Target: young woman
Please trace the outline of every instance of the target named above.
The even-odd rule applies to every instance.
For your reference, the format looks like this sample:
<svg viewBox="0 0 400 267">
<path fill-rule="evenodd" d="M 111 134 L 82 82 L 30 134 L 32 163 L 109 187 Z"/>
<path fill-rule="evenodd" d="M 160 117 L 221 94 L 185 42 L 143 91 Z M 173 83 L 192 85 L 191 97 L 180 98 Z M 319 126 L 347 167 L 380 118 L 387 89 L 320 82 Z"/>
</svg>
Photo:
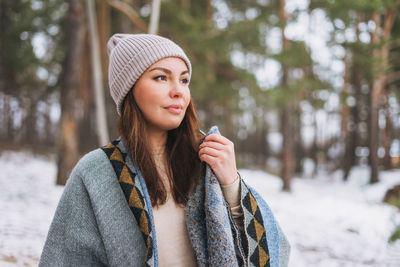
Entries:
<svg viewBox="0 0 400 267">
<path fill-rule="evenodd" d="M 236 170 L 234 147 L 232 142 L 220 135 L 216 127 L 211 128 L 208 135 L 201 134 L 198 121 L 190 95 L 189 84 L 192 71 L 190 61 L 180 47 L 170 40 L 156 35 L 140 34 L 115 34 L 108 42 L 109 58 L 109 83 L 111 95 L 116 104 L 119 116 L 118 129 L 121 137 L 104 147 L 88 154 L 81 159 L 71 174 L 53 220 L 40 261 L 40 266 L 272 266 L 288 266 L 289 245 L 274 218 L 271 211 L 259 195 L 245 184 Z"/>
</svg>

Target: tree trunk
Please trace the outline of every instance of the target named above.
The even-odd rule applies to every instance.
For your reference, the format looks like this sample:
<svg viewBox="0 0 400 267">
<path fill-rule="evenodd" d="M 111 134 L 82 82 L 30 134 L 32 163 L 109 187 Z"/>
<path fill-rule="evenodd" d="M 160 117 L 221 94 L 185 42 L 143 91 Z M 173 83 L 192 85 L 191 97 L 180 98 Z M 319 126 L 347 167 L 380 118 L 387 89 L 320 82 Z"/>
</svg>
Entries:
<svg viewBox="0 0 400 267">
<path fill-rule="evenodd" d="M 385 170 L 388 170 L 392 168 L 391 163 L 391 159 L 390 152 L 392 140 L 392 135 L 393 125 L 391 116 L 390 111 L 390 107 L 388 103 L 389 99 L 388 100 L 389 95 L 386 95 L 386 106 L 385 127 L 383 133 L 382 140 L 382 144 L 385 150 L 385 154 L 383 160 L 383 166 Z"/>
<path fill-rule="evenodd" d="M 153 0 L 152 2 L 152 6 L 151 13 L 149 29 L 148 33 L 153 34 L 157 34 L 158 30 L 160 13 L 160 0 Z"/>
<path fill-rule="evenodd" d="M 299 104 L 300 103 L 296 103 L 295 111 L 293 115 L 293 127 L 292 125 L 293 131 L 294 153 L 294 173 L 297 174 L 302 174 L 304 171 L 304 167 L 303 169 L 304 163 L 304 148 L 302 140 L 301 131 L 301 108 Z"/>
<path fill-rule="evenodd" d="M 101 58 L 101 62 L 103 77 L 103 83 L 108 85 L 107 81 L 108 73 L 108 63 L 107 46 L 107 42 L 110 35 L 110 9 L 108 5 L 105 1 L 98 1 L 98 12 L 97 10 L 98 23 L 99 43 Z"/>
<path fill-rule="evenodd" d="M 55 134 L 53 128 L 53 124 L 50 118 L 50 114 L 51 110 L 50 107 L 50 103 L 47 102 L 46 104 L 46 108 L 44 114 L 43 113 L 45 124 L 44 126 L 45 130 L 45 135 L 42 137 L 41 142 L 44 146 L 49 147 L 54 147 L 55 141 L 54 143 Z"/>
<path fill-rule="evenodd" d="M 293 173 L 294 166 L 293 151 L 294 146 L 293 145 L 294 142 L 293 137 L 293 124 L 292 115 L 293 111 L 291 108 L 292 103 L 287 103 L 283 108 L 281 115 L 281 129 L 283 140 L 282 154 L 282 158 L 281 177 L 283 181 L 283 191 L 290 191 L 291 189 L 290 181 L 292 177 Z M 281 21 L 281 28 L 282 50 L 284 51 L 288 49 L 289 43 L 284 33 L 286 25 L 287 19 L 287 15 L 285 9 L 285 0 L 279 0 L 279 17 Z M 288 73 L 287 66 L 282 65 L 282 77 L 281 84 L 283 88 L 287 85 L 288 79 Z"/>
<path fill-rule="evenodd" d="M 349 174 L 352 167 L 356 165 L 356 156 L 355 151 L 358 144 L 358 139 L 360 138 L 358 129 L 360 120 L 359 117 L 360 107 L 360 103 L 362 98 L 361 87 L 362 79 L 361 66 L 357 63 L 355 63 L 352 68 L 353 70 L 353 82 L 352 82 L 354 90 L 354 98 L 355 102 L 354 106 L 350 108 L 351 116 L 351 121 L 349 127 L 348 147 L 347 151 L 348 155 L 346 157 L 348 161 L 346 164 L 348 165 L 344 170 L 344 175 L 342 179 L 347 180 Z"/>
<path fill-rule="evenodd" d="M 348 82 L 352 85 L 354 91 L 353 96 L 355 101 L 354 106 L 349 108 L 348 125 L 348 135 L 345 141 L 345 154 L 343 162 L 343 171 L 344 169 L 343 179 L 344 181 L 348 180 L 348 177 L 352 168 L 352 167 L 356 165 L 356 156 L 355 151 L 358 144 L 358 139 L 360 138 L 358 129 L 359 125 L 359 116 L 360 104 L 362 101 L 361 87 L 362 81 L 362 68 L 359 63 L 357 59 L 357 55 L 358 51 L 354 51 L 352 54 L 352 62 L 347 62 L 348 67 L 349 69 L 351 64 L 351 76 L 350 73 L 347 77 L 352 80 Z M 356 41 L 358 45 L 362 45 L 359 36 L 360 36 L 360 31 L 358 27 L 354 27 L 356 28 Z M 359 14 L 356 22 L 356 26 L 362 20 Z M 346 93 L 349 94 L 349 91 Z"/>
<path fill-rule="evenodd" d="M 281 130 L 283 138 L 282 155 L 282 162 L 281 177 L 283 181 L 283 191 L 291 191 L 291 179 L 293 175 L 294 168 L 293 147 L 294 142 L 293 133 L 293 111 L 290 106 L 290 103 L 283 108 L 281 116 L 282 129 Z"/>
<path fill-rule="evenodd" d="M 377 26 L 372 34 L 372 43 L 376 45 L 381 44 L 381 47 L 373 50 L 373 58 L 380 63 L 378 68 L 376 68 L 377 72 L 378 72 L 374 78 L 372 83 L 370 101 L 370 145 L 370 162 L 371 166 L 370 179 L 371 184 L 379 181 L 378 173 L 379 161 L 377 152 L 379 147 L 379 109 L 381 96 L 385 86 L 387 76 L 386 71 L 388 67 L 388 63 L 389 47 L 387 43 L 390 37 L 391 30 L 395 19 L 396 11 L 396 7 L 386 11 L 384 18 L 382 39 L 379 32 L 380 28 L 380 14 L 376 12 L 373 15 L 373 20 Z"/>
<path fill-rule="evenodd" d="M 7 94 L 3 94 L 3 124 L 5 128 L 4 132 L 4 139 L 5 139 L 7 143 L 13 143 L 15 140 L 15 136 L 14 134 L 15 132 L 13 124 L 14 113 L 11 107 L 11 98 L 12 97 Z"/>
<path fill-rule="evenodd" d="M 370 95 L 370 115 L 369 148 L 370 152 L 369 156 L 371 168 L 370 175 L 370 184 L 375 183 L 379 181 L 378 174 L 378 157 L 377 152 L 379 145 L 379 128 L 378 121 L 379 103 L 381 91 L 383 87 L 382 80 L 382 74 L 378 73 L 374 79 L 372 85 Z M 373 15 L 373 20 L 376 26 L 374 31 L 372 34 L 372 43 L 377 44 L 380 42 L 379 34 L 380 24 L 380 19 L 379 15 L 376 11 Z M 373 58 L 376 60 L 380 60 L 380 52 L 378 48 L 373 51 Z"/>
<path fill-rule="evenodd" d="M 345 64 L 345 69 L 343 78 L 344 82 L 342 90 L 340 95 L 341 101 L 341 140 L 344 145 L 344 155 L 342 159 L 341 166 L 344 172 L 343 179 L 345 181 L 347 181 L 350 170 L 352 166 L 351 163 L 352 149 L 350 127 L 349 108 L 347 104 L 348 91 L 349 79 L 349 64 L 350 66 L 349 57 L 349 53 L 347 49 L 344 62 Z"/>
<path fill-rule="evenodd" d="M 11 27 L 12 29 L 12 22 L 10 19 L 10 14 L 6 12 L 9 8 L 9 6 L 13 4 L 11 1 L 1 1 L 0 4 L 0 87 L 2 91 L 6 94 L 15 96 L 18 86 L 16 75 L 14 68 L 10 67 L 14 65 L 9 61 L 15 60 L 14 57 L 10 56 L 10 48 L 14 45 L 7 42 L 8 38 L 8 32 Z"/>
<path fill-rule="evenodd" d="M 109 141 L 105 104 L 103 84 L 103 79 L 102 75 L 100 54 L 99 43 L 99 39 L 97 29 L 98 29 L 96 15 L 93 0 L 87 0 L 87 9 L 89 21 L 89 28 L 91 48 L 91 57 L 92 73 L 95 99 L 96 109 L 96 118 L 97 130 L 98 142 L 100 146 L 106 145 Z"/>
<path fill-rule="evenodd" d="M 25 102 L 26 117 L 24 118 L 24 122 L 22 126 L 24 134 L 24 143 L 29 145 L 33 145 L 38 139 L 36 128 L 36 109 L 37 103 L 36 103 L 31 99 L 27 99 Z"/>
<path fill-rule="evenodd" d="M 265 167 L 266 163 L 266 160 L 270 153 L 269 145 L 267 141 L 268 129 L 268 125 L 264 117 L 265 112 L 263 112 L 261 116 L 262 117 L 257 117 L 257 128 L 255 134 L 255 147 L 254 152 L 258 159 L 257 161 L 257 165 L 261 167 Z"/>
<path fill-rule="evenodd" d="M 81 0 L 69 0 L 69 7 L 67 15 L 67 51 L 65 60 L 63 66 L 63 71 L 65 72 L 64 79 L 61 84 L 61 95 L 60 99 L 61 107 L 60 131 L 58 149 L 58 163 L 57 184 L 65 184 L 70 173 L 79 158 L 77 134 L 77 123 L 75 113 L 75 106 L 79 84 L 80 76 L 82 69 L 80 61 L 83 56 L 86 31 L 84 6 Z"/>
<path fill-rule="evenodd" d="M 93 125 L 96 121 L 94 109 L 94 91 L 91 80 L 91 70 L 90 55 L 91 49 L 89 43 L 89 36 L 90 35 L 86 34 L 84 44 L 84 52 L 83 56 L 80 60 L 82 68 L 82 71 L 80 76 L 79 95 L 81 106 L 81 112 L 79 112 L 78 125 L 79 154 L 84 154 L 93 149 L 94 148 L 99 146 L 97 133 L 95 125 Z"/>
</svg>

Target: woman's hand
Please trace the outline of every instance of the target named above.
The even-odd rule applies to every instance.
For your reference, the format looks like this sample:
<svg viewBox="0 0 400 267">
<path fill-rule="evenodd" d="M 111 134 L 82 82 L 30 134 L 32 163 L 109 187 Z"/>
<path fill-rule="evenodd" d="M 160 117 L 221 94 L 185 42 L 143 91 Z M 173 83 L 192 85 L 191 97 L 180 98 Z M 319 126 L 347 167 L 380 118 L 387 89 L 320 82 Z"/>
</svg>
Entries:
<svg viewBox="0 0 400 267">
<path fill-rule="evenodd" d="M 216 134 L 211 134 L 206 136 L 203 142 L 199 147 L 199 156 L 200 160 L 206 162 L 212 169 L 217 177 L 218 180 L 221 185 L 225 185 L 232 184 L 238 177 L 235 158 L 234 145 L 231 141 L 224 137 L 220 135 Z"/>
</svg>

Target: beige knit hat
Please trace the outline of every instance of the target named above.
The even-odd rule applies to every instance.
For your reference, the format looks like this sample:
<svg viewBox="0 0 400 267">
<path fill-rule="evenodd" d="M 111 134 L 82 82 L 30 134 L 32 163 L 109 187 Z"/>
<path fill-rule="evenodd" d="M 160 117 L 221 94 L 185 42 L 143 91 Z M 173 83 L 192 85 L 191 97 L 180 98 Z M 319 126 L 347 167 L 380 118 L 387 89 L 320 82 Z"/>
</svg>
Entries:
<svg viewBox="0 0 400 267">
<path fill-rule="evenodd" d="M 120 116 L 121 108 L 124 98 L 140 77 L 146 70 L 150 66 L 161 59 L 167 57 L 178 57 L 184 60 L 189 70 L 189 76 L 192 73 L 191 64 L 188 58 L 182 49 L 172 41 L 166 38 L 160 36 L 148 34 L 114 34 L 109 40 L 107 45 L 109 57 L 109 86 L 111 95 L 117 106 L 117 111 Z"/>
</svg>

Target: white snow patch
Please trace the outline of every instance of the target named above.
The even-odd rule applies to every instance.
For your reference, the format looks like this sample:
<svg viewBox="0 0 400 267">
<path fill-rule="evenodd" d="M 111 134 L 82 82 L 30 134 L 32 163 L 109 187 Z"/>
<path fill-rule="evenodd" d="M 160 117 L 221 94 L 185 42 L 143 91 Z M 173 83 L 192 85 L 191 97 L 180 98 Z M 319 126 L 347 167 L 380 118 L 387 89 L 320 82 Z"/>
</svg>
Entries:
<svg viewBox="0 0 400 267">
<path fill-rule="evenodd" d="M 12 152 L 6 151 L 1 153 L 0 158 L 0 169 L 2 170 L 0 174 L 0 266 L 37 266 L 38 262 L 50 224 L 63 189 L 63 186 L 55 186 L 56 168 L 54 160 L 50 160 L 43 157 L 39 157 L 27 152 Z"/>
<path fill-rule="evenodd" d="M 292 251 L 289 266 L 295 267 L 318 266 L 322 267 L 387 266 L 400 266 L 400 241 L 390 246 L 388 240 L 396 224 L 400 225 L 400 215 L 397 209 L 381 202 L 387 189 L 394 184 L 400 184 L 400 170 L 381 173 L 381 182 L 374 185 L 368 185 L 368 168 L 354 168 L 347 183 L 335 178 L 341 176 L 319 177 L 314 179 L 296 178 L 292 180 L 292 193 L 281 192 L 282 182 L 279 178 L 260 171 L 241 170 L 241 175 L 245 181 L 259 192 L 267 202 L 291 244 Z"/>
</svg>

